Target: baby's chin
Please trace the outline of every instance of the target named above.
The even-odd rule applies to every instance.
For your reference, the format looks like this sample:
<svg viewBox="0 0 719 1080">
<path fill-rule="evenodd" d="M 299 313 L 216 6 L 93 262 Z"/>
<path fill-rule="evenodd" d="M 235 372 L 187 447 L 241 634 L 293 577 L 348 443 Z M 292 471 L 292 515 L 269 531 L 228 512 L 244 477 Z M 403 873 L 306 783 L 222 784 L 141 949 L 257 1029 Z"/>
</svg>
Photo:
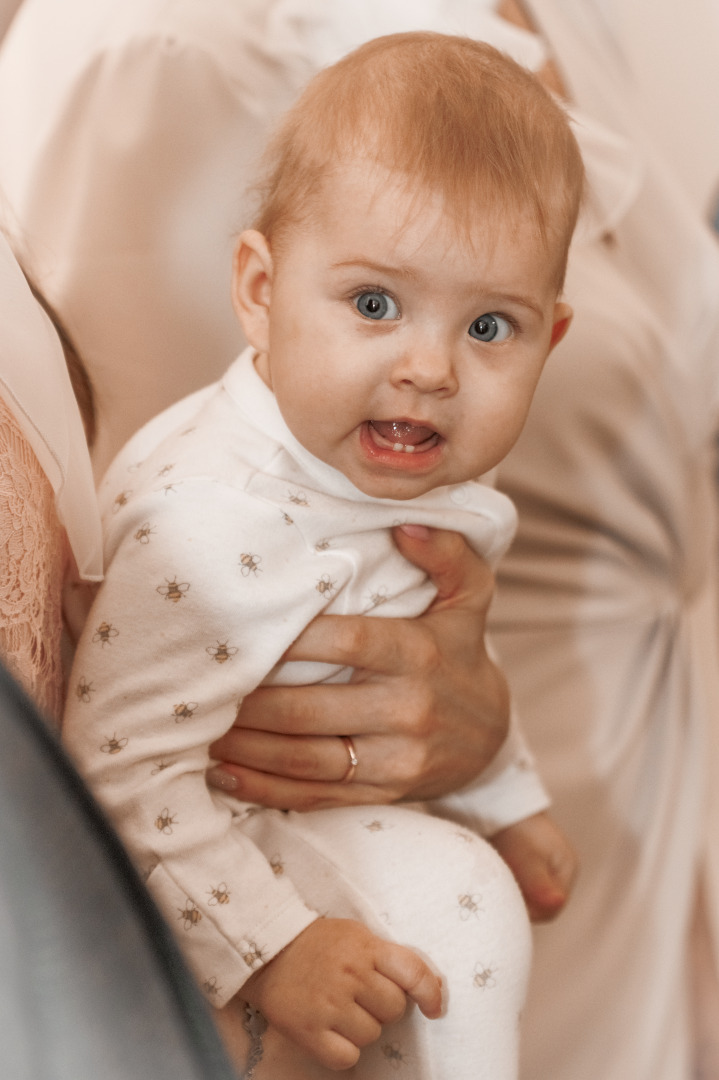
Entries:
<svg viewBox="0 0 719 1080">
<path fill-rule="evenodd" d="M 390 499 L 396 501 L 410 501 L 442 488 L 460 485 L 476 478 L 463 473 L 455 478 L 433 477 L 416 475 L 411 477 L 390 475 L 374 476 L 348 477 L 359 491 L 373 499 Z"/>
</svg>

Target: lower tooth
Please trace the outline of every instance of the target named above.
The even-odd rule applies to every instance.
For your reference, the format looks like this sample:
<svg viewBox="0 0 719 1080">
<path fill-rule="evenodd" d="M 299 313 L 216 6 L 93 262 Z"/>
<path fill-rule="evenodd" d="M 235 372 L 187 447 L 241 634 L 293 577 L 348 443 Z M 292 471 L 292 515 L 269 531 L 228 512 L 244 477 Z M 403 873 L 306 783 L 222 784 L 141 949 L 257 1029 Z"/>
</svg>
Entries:
<svg viewBox="0 0 719 1080">
<path fill-rule="evenodd" d="M 403 451 L 405 445 L 401 443 L 397 443 L 393 445 L 393 449 L 395 452 L 399 452 Z"/>
<path fill-rule="evenodd" d="M 411 444 L 405 446 L 405 452 L 410 454 L 414 452 L 415 447 Z"/>
</svg>

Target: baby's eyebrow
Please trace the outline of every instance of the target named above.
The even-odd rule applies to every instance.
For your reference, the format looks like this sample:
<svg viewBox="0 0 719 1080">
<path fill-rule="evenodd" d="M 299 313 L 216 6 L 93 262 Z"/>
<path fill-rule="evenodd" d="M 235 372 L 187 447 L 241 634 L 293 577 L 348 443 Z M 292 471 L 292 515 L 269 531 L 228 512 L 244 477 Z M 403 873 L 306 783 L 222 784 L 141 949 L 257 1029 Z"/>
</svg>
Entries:
<svg viewBox="0 0 719 1080">
<path fill-rule="evenodd" d="M 330 264 L 330 270 L 360 269 L 366 272 L 403 278 L 410 281 L 421 281 L 425 275 L 420 271 L 407 264 L 384 264 L 363 256 L 359 255 Z M 481 292 L 490 297 L 493 305 L 509 304 L 523 307 L 541 318 L 544 312 L 541 303 L 531 296 L 521 294 L 506 292 L 500 287 L 494 287 L 490 285 L 483 285 L 476 288 L 477 293 Z"/>
<path fill-rule="evenodd" d="M 349 269 L 355 268 L 391 276 L 403 277 L 409 280 L 418 280 L 422 277 L 421 273 L 412 267 L 404 264 L 384 264 L 362 256 L 357 256 L 330 264 L 330 269 L 334 270 Z"/>
<path fill-rule="evenodd" d="M 531 297 L 519 294 L 503 293 L 498 293 L 494 295 L 498 303 L 507 303 L 524 307 L 530 310 L 541 317 L 543 314 L 543 309 L 541 305 Z"/>
</svg>

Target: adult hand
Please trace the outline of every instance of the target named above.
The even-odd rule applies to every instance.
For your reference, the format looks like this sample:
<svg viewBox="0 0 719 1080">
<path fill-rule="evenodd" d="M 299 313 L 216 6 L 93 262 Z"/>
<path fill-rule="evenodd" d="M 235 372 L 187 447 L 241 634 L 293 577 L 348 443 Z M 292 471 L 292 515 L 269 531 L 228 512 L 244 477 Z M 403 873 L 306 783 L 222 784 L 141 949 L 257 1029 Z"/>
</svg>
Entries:
<svg viewBox="0 0 719 1080">
<path fill-rule="evenodd" d="M 355 669 L 351 683 L 287 687 L 259 688 L 244 700 L 234 727 L 210 749 L 214 758 L 225 763 L 209 772 L 208 781 L 246 801 L 277 808 L 307 810 L 354 804 L 376 804 L 438 797 L 469 782 L 490 762 L 505 739 L 508 726 L 509 696 L 503 675 L 486 654 L 483 631 L 494 584 L 492 573 L 457 534 L 404 525 L 394 531 L 395 542 L 404 556 L 429 574 L 438 591 L 433 605 L 416 620 L 326 615 L 315 618 L 286 654 L 288 660 L 319 661 L 349 665 Z M 342 735 L 351 735 L 359 762 L 351 783 L 341 783 L 350 763 Z"/>
</svg>

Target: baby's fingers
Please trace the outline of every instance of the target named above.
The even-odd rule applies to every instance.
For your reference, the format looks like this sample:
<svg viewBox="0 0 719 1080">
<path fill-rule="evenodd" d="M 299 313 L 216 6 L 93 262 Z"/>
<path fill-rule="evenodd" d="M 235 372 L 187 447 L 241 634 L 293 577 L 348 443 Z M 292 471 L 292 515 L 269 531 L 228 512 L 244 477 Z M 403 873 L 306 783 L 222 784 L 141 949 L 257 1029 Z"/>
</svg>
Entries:
<svg viewBox="0 0 719 1080">
<path fill-rule="evenodd" d="M 425 961 L 412 949 L 388 943 L 376 963 L 377 970 L 395 983 L 415 1002 L 426 1017 L 432 1019 L 440 1017 L 443 1011 L 442 988 L 442 979 L 432 971 Z"/>
</svg>

